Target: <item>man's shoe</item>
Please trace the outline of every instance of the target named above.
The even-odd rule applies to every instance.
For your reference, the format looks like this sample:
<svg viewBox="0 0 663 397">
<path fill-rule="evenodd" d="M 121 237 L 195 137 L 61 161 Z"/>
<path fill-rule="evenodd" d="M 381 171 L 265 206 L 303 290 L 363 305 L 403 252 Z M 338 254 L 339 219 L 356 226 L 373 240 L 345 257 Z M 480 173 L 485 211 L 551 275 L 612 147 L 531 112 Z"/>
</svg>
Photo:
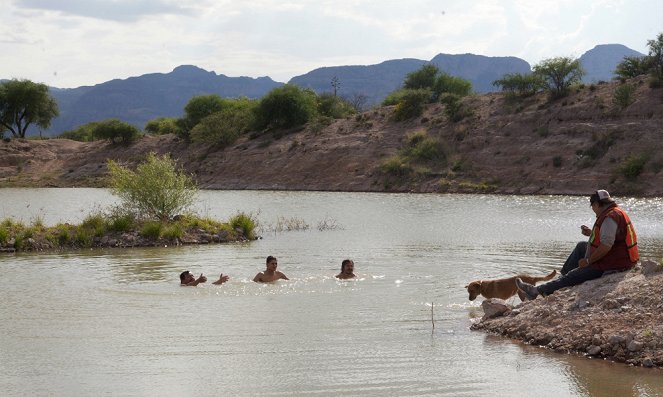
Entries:
<svg viewBox="0 0 663 397">
<path fill-rule="evenodd" d="M 523 292 L 527 299 L 528 300 L 533 300 L 540 294 L 536 286 L 523 282 L 520 278 L 516 278 L 516 285 L 518 289 L 522 292 Z"/>
</svg>

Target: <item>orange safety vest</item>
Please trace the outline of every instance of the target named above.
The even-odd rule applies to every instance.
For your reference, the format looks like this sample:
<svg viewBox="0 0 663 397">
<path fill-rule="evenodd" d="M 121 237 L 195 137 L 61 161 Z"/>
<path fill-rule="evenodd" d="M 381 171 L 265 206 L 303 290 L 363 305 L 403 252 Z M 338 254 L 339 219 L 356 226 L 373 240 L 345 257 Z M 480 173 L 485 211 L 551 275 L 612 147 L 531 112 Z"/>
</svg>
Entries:
<svg viewBox="0 0 663 397">
<path fill-rule="evenodd" d="M 598 216 L 589 239 L 590 244 L 594 250 L 601 244 L 600 237 L 600 228 L 604 220 L 609 217 L 617 223 L 617 228 L 615 240 L 609 252 L 602 258 L 590 264 L 590 267 L 600 270 L 627 270 L 634 266 L 639 259 L 636 234 L 628 215 L 614 204 L 612 204 Z"/>
</svg>

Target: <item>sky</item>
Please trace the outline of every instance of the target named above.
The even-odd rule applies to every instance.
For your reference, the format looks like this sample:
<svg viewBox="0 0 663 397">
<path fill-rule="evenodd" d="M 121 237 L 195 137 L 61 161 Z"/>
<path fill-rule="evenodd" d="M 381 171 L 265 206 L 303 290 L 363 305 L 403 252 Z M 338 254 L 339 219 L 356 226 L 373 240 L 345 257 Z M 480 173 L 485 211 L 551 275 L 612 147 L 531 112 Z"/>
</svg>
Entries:
<svg viewBox="0 0 663 397">
<path fill-rule="evenodd" d="M 647 42 L 663 32 L 663 0 L 375 0 L 0 0 L 0 79 L 26 79 L 60 88 L 71 88 L 151 73 L 167 73 L 179 65 L 192 65 L 227 76 L 269 77 L 281 82 L 323 66 L 376 64 L 391 59 L 413 58 L 430 61 L 438 53 L 520 57 L 533 65 L 545 59 L 557 56 L 578 57 L 598 44 L 622 44 L 641 53 L 648 53 Z"/>
</svg>

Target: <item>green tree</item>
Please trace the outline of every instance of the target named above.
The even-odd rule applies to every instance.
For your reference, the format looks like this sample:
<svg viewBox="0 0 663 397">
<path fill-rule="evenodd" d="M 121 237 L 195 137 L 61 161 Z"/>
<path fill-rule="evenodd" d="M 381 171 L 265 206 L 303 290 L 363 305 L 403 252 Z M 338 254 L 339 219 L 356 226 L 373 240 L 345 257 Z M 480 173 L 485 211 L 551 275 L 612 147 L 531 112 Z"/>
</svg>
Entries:
<svg viewBox="0 0 663 397">
<path fill-rule="evenodd" d="M 472 86 L 471 82 L 458 77 L 452 76 L 444 72 L 440 72 L 439 76 L 436 79 L 433 86 L 433 100 L 437 101 L 442 94 L 454 94 L 461 97 L 469 95 L 472 90 Z"/>
<path fill-rule="evenodd" d="M 273 89 L 261 99 L 256 111 L 256 120 L 258 129 L 272 128 L 279 129 L 290 128 L 300 126 L 312 119 L 316 114 L 317 96 L 313 91 L 289 84 Z"/>
<path fill-rule="evenodd" d="M 511 96 L 527 97 L 532 95 L 542 89 L 545 85 L 545 84 L 540 75 L 530 73 L 528 74 L 514 73 L 504 75 L 501 79 L 495 80 L 492 84 L 495 86 L 501 87 L 501 90 Z"/>
<path fill-rule="evenodd" d="M 393 115 L 394 121 L 402 121 L 420 116 L 423 113 L 424 105 L 430 101 L 431 93 L 430 89 L 402 89 L 403 94 L 396 106 Z"/>
<path fill-rule="evenodd" d="M 225 107 L 228 101 L 215 94 L 210 95 L 196 96 L 191 98 L 185 106 L 184 110 L 185 114 L 184 117 L 178 120 L 178 125 L 180 129 L 180 134 L 187 139 L 191 130 L 204 118 L 216 112 L 220 111 Z"/>
<path fill-rule="evenodd" d="M 618 78 L 632 78 L 649 73 L 652 69 L 652 58 L 645 56 L 642 57 L 625 57 L 617 66 L 614 73 Z"/>
<path fill-rule="evenodd" d="M 30 125 L 34 124 L 43 129 L 50 127 L 51 120 L 59 114 L 57 103 L 48 92 L 48 87 L 44 84 L 35 83 L 28 80 L 18 80 L 14 79 L 0 83 L 0 133 L 9 130 L 15 138 L 24 138 L 27 130 Z"/>
<path fill-rule="evenodd" d="M 651 60 L 652 66 L 652 72 L 654 76 L 659 82 L 663 82 L 663 33 L 659 33 L 656 39 L 646 41 L 649 48 L 649 56 Z"/>
<path fill-rule="evenodd" d="M 127 145 L 136 141 L 140 136 L 140 131 L 134 126 L 118 119 L 110 119 L 98 122 L 97 122 L 92 132 L 93 136 L 99 139 L 107 139 L 115 144 L 123 144 Z"/>
<path fill-rule="evenodd" d="M 570 87 L 574 84 L 579 82 L 584 74 L 584 71 L 581 66 L 579 59 L 573 59 L 569 57 L 556 57 L 543 60 L 538 64 L 533 67 L 533 72 L 542 78 L 552 98 L 555 99 L 568 95 Z"/>
<path fill-rule="evenodd" d="M 419 69 L 415 71 L 408 74 L 407 75 L 403 83 L 403 88 L 408 89 L 432 89 L 435 83 L 440 70 L 436 65 L 432 64 L 425 64 Z"/>
<path fill-rule="evenodd" d="M 59 138 L 75 140 L 76 141 L 86 142 L 93 141 L 97 139 L 94 134 L 94 130 L 99 124 L 99 122 L 91 122 L 80 126 L 73 130 L 69 130 L 64 132 L 58 136 Z"/>
<path fill-rule="evenodd" d="M 111 160 L 107 161 L 110 174 L 110 188 L 112 193 L 120 198 L 122 202 L 121 207 L 128 212 L 134 213 L 137 217 L 161 221 L 168 221 L 174 216 L 188 209 L 193 203 L 197 192 L 197 188 L 193 179 L 181 171 L 177 170 L 175 161 L 166 155 L 160 157 L 153 153 L 149 153 L 145 161 L 139 165 L 135 172 Z"/>
<path fill-rule="evenodd" d="M 177 122 L 177 118 L 164 117 L 160 117 L 148 121 L 144 128 L 145 132 L 155 135 L 175 134 L 176 135 L 180 133 L 180 129 Z"/>
<path fill-rule="evenodd" d="M 232 144 L 243 134 L 251 130 L 255 123 L 255 109 L 257 105 L 256 101 L 245 98 L 241 98 L 233 100 L 229 100 L 227 107 L 204 118 L 191 130 L 190 134 L 192 142 L 201 142 L 221 147 L 225 147 Z"/>
</svg>

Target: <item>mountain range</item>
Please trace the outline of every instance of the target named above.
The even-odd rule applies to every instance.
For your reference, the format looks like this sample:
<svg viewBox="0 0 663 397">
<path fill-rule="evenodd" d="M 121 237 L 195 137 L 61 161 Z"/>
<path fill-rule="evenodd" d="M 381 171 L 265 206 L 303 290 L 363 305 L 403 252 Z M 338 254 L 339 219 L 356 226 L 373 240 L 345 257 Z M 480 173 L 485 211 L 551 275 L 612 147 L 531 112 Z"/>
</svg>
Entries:
<svg viewBox="0 0 663 397">
<path fill-rule="evenodd" d="M 194 96 L 215 94 L 225 97 L 237 97 L 260 98 L 271 90 L 284 84 L 273 80 L 269 77 L 230 77 L 190 65 L 176 67 L 171 73 L 154 73 L 123 79 L 117 79 L 95 85 L 68 89 L 51 87 L 50 91 L 60 107 L 60 116 L 54 119 L 51 126 L 44 135 L 56 135 L 89 122 L 117 118 L 142 129 L 149 120 L 159 117 L 182 117 L 185 104 Z M 530 63 L 516 57 L 492 57 L 470 54 L 438 54 L 430 60 L 408 59 L 388 60 L 379 64 L 346 66 L 322 67 L 292 78 L 288 83 L 311 89 L 318 93 L 333 91 L 331 80 L 337 78 L 338 95 L 351 99 L 362 96 L 366 105 L 378 104 L 391 92 L 399 88 L 407 74 L 428 63 L 434 64 L 447 73 L 471 81 L 475 92 L 482 93 L 498 90 L 491 83 L 509 73 L 527 73 L 531 71 Z M 583 80 L 588 83 L 612 79 L 615 66 L 626 56 L 644 56 L 638 52 L 619 44 L 597 45 L 579 58 L 586 72 Z M 39 132 L 32 127 L 28 135 L 35 135 Z"/>
</svg>

